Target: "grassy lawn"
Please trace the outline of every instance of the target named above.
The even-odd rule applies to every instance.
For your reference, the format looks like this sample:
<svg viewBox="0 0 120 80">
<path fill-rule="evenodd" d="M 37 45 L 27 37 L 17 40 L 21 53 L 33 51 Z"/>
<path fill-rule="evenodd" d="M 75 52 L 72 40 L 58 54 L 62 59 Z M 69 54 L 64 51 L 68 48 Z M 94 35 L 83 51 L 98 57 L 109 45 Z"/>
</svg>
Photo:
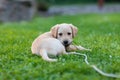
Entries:
<svg viewBox="0 0 120 80">
<path fill-rule="evenodd" d="M 120 76 L 120 14 L 83 14 L 85 15 L 65 16 L 59 16 L 44 18 L 36 18 L 33 20 L 29 22 L 14 23 L 0 24 L 0 80 L 120 80 L 120 79 L 111 78 L 105 77 L 99 74 L 90 67 L 84 62 L 84 58 L 83 56 L 73 55 L 62 55 L 58 57 L 59 61 L 54 63 L 50 63 L 42 60 L 41 57 L 32 54 L 30 49 L 32 42 L 38 35 L 43 33 L 47 31 L 54 25 L 58 23 L 71 23 L 75 25 L 79 28 L 79 30 L 78 34 L 74 40 L 74 44 L 80 45 L 93 50 L 90 52 L 82 51 L 78 51 L 78 52 L 87 54 L 90 64 L 94 64 L 99 68 L 105 72 L 119 74 Z"/>
</svg>

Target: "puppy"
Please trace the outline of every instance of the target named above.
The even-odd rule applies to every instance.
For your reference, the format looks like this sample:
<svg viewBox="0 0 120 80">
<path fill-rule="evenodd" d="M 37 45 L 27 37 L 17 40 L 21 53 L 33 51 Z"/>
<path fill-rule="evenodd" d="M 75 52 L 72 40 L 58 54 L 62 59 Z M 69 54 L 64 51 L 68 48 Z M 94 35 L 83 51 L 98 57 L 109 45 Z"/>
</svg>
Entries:
<svg viewBox="0 0 120 80">
<path fill-rule="evenodd" d="M 33 54 L 41 55 L 43 59 L 50 62 L 57 61 L 57 59 L 52 59 L 48 57 L 48 55 L 52 55 L 56 56 L 60 54 L 69 54 L 65 51 L 78 50 L 90 50 L 88 49 L 83 48 L 85 47 L 72 45 L 71 44 L 73 40 L 73 39 L 77 33 L 78 30 L 77 27 L 73 26 L 75 25 L 64 23 L 60 24 L 58 24 L 52 27 L 50 31 L 43 34 L 36 38 L 33 42 L 31 48 Z"/>
</svg>

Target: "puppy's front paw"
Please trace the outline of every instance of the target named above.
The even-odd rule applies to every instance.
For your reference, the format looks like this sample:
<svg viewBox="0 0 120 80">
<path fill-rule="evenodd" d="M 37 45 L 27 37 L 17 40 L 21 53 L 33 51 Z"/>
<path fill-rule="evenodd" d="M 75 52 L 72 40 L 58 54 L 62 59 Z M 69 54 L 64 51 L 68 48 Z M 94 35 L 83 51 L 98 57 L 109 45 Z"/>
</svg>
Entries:
<svg viewBox="0 0 120 80">
<path fill-rule="evenodd" d="M 76 47 L 80 50 L 91 51 L 93 51 L 91 49 L 87 49 L 81 46 Z"/>
<path fill-rule="evenodd" d="M 84 49 L 87 51 L 92 51 L 92 49 Z"/>
</svg>

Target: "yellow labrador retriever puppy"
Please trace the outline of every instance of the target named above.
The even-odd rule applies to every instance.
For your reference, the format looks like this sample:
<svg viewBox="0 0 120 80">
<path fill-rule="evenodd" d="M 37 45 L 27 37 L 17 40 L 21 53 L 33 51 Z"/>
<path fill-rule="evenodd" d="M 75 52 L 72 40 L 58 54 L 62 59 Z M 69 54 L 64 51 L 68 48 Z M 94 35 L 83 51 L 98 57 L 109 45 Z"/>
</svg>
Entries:
<svg viewBox="0 0 120 80">
<path fill-rule="evenodd" d="M 83 48 L 85 47 L 79 46 L 71 45 L 73 39 L 77 33 L 78 29 L 77 31 L 77 27 L 73 26 L 75 25 L 64 23 L 60 24 L 58 24 L 52 27 L 50 31 L 51 32 L 47 32 L 43 34 L 38 37 L 33 41 L 31 49 L 33 54 L 41 55 L 43 59 L 50 62 L 57 61 L 57 59 L 52 59 L 48 57 L 49 53 L 51 55 L 57 56 L 55 55 L 64 54 L 69 54 L 65 51 L 70 50 L 90 50 L 88 49 Z"/>
</svg>

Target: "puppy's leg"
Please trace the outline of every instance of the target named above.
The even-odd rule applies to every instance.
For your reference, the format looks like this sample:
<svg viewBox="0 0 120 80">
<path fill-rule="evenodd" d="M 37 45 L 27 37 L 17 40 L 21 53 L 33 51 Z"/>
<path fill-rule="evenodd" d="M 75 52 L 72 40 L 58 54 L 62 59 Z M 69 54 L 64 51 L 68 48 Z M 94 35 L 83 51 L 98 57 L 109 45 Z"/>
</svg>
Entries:
<svg viewBox="0 0 120 80">
<path fill-rule="evenodd" d="M 58 59 L 53 59 L 49 58 L 45 49 L 41 49 L 39 53 L 45 61 L 52 62 L 56 62 L 57 60 Z"/>
<path fill-rule="evenodd" d="M 91 51 L 90 49 L 87 49 L 81 46 L 71 45 L 66 48 L 68 50 L 66 51 L 71 51 L 80 50 Z"/>
<path fill-rule="evenodd" d="M 87 49 L 79 45 L 80 46 L 76 46 L 78 49 L 79 50 L 91 51 L 91 49 Z"/>
</svg>

